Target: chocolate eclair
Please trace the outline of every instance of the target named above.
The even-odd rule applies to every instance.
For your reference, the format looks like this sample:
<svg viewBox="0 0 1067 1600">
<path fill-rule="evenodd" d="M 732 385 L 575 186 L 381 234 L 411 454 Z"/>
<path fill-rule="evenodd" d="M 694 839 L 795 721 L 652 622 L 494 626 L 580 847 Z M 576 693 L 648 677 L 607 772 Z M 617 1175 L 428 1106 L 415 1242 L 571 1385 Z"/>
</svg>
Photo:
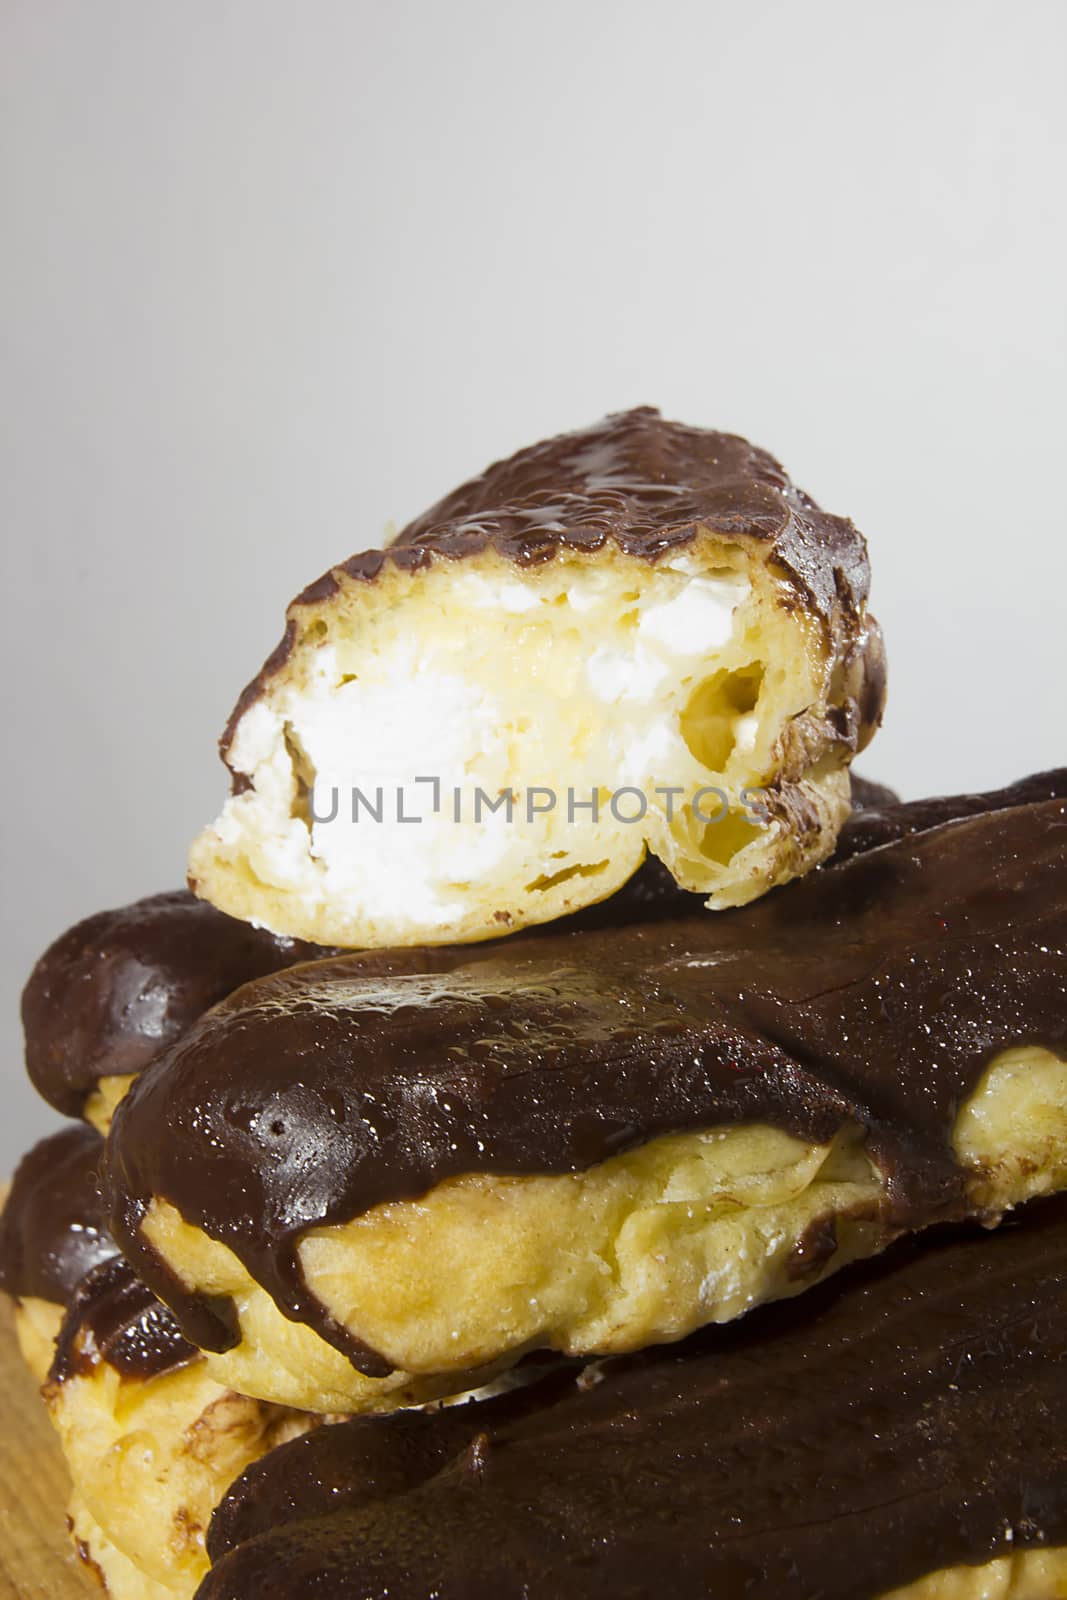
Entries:
<svg viewBox="0 0 1067 1600">
<path fill-rule="evenodd" d="M 105 1131 L 113 1108 L 134 1075 L 218 1001 L 249 980 L 325 953 L 318 947 L 280 937 L 223 914 L 185 890 L 160 893 L 89 917 L 64 932 L 37 961 L 22 997 L 27 1073 L 42 1098 L 67 1116 L 86 1116 Z"/>
<path fill-rule="evenodd" d="M 528 1600 L 706 1599 L 767 1600 L 818 1595 L 821 1600 L 1051 1599 L 1067 1589 L 1067 1201 L 1037 1202 L 995 1233 L 945 1229 L 919 1242 L 901 1241 L 879 1261 L 862 1264 L 788 1306 L 768 1307 L 730 1327 L 709 1329 L 678 1346 L 550 1376 L 523 1391 L 433 1415 L 402 1413 L 348 1422 L 288 1444 L 249 1469 L 219 1506 L 207 1539 L 214 1565 L 196 1600 Z"/>
<path fill-rule="evenodd" d="M 217 1006 L 142 1075 L 117 1113 L 107 1148 L 114 1234 L 144 1280 L 167 1302 L 220 1381 L 268 1400 L 323 1412 L 386 1407 L 472 1386 L 534 1348 L 594 1356 L 670 1340 L 808 1287 L 849 1260 L 879 1250 L 900 1232 L 974 1214 L 994 1222 L 1008 1206 L 1067 1184 L 1067 801 L 1037 796 L 937 808 L 938 825 L 900 834 L 734 912 L 511 940 L 497 947 L 340 956 L 259 979 Z"/>
<path fill-rule="evenodd" d="M 190 852 L 191 887 L 225 911 L 300 938 L 355 948 L 469 942 L 553 919 L 611 895 L 652 852 L 679 884 L 718 908 L 747 902 L 827 858 L 848 809 L 848 765 L 881 720 L 885 676 L 880 634 L 867 609 L 869 573 L 865 541 L 849 521 L 822 512 L 769 455 L 735 436 L 680 425 L 645 407 L 524 450 L 461 487 L 404 529 L 386 549 L 355 555 L 310 585 L 290 604 L 285 636 L 238 702 L 221 741 L 234 795 Z"/>
</svg>

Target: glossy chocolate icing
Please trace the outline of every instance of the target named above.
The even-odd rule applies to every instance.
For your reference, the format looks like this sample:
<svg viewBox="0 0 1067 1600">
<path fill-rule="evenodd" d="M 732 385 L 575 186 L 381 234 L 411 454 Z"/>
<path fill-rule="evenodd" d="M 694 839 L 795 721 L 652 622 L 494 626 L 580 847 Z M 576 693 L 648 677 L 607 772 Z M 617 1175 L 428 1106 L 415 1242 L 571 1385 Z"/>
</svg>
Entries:
<svg viewBox="0 0 1067 1600">
<path fill-rule="evenodd" d="M 101 1077 L 138 1073 L 161 1050 L 178 1038 L 204 1011 L 245 982 L 324 953 L 319 947 L 280 937 L 230 917 L 184 890 L 161 893 L 87 918 L 62 934 L 37 962 L 23 993 L 22 1007 L 28 1075 L 43 1098 L 66 1115 L 78 1116 Z"/>
<path fill-rule="evenodd" d="M 330 601 L 344 581 L 374 582 L 384 570 L 416 571 L 438 560 L 458 561 L 491 551 L 521 567 L 541 564 L 568 550 L 595 552 L 607 545 L 652 562 L 691 543 L 701 527 L 762 548 L 792 590 L 793 601 L 824 622 L 833 640 L 833 654 L 853 667 L 864 661 L 862 705 L 852 706 L 854 728 L 838 730 L 855 748 L 857 728 L 872 728 L 880 718 L 885 692 L 884 662 L 878 625 L 864 615 L 870 576 L 865 540 L 849 520 L 825 513 L 791 481 L 776 459 L 738 436 L 668 422 L 651 406 L 612 415 L 589 428 L 543 441 L 518 452 L 457 489 L 403 529 L 385 550 L 362 551 L 322 576 L 295 598 L 283 639 L 239 699 L 220 742 L 226 760 L 239 719 L 287 662 L 300 633 L 299 608 Z M 243 774 L 233 773 L 238 791 L 249 781 Z"/>
<path fill-rule="evenodd" d="M 789 1596 L 868 1600 L 946 1566 L 980 1563 L 1027 1548 L 1067 1543 L 1067 1200 L 1039 1203 L 993 1234 L 944 1229 L 845 1273 L 793 1302 L 775 1305 L 671 1347 L 599 1364 L 593 1376 L 564 1371 L 494 1400 L 426 1414 L 400 1413 L 325 1428 L 273 1451 L 239 1478 L 216 1512 L 207 1539 L 214 1565 L 196 1600 L 566 1600 L 660 1600 L 782 1600 Z"/>
<path fill-rule="evenodd" d="M 40 1141 L 18 1164 L 0 1222 L 0 1289 L 17 1298 L 35 1297 L 65 1306 L 83 1275 L 118 1252 L 107 1226 L 108 1207 L 100 1193 L 97 1180 L 103 1153 L 103 1141 L 93 1129 L 76 1123 Z"/>
<path fill-rule="evenodd" d="M 102 1361 L 126 1379 L 147 1380 L 201 1357 L 199 1352 L 184 1339 L 174 1314 L 139 1281 L 128 1263 L 120 1255 L 101 1263 L 80 1280 L 73 1293 L 57 1339 L 49 1380 L 60 1384 L 72 1376 L 86 1376 Z"/>
<path fill-rule="evenodd" d="M 175 1309 L 189 1339 L 205 1348 L 228 1349 L 237 1335 L 229 1309 L 186 1292 L 141 1235 L 140 1224 L 154 1195 L 230 1247 L 289 1317 L 307 1322 L 369 1374 L 388 1369 L 332 1323 L 303 1281 L 295 1252 L 302 1234 L 322 1224 L 346 1222 L 381 1202 L 415 1198 L 454 1174 L 570 1173 L 666 1133 L 745 1123 L 772 1124 L 806 1139 L 827 1140 L 844 1124 L 858 1124 L 888 1183 L 881 1223 L 900 1229 L 961 1215 L 965 1201 L 949 1138 L 959 1105 L 994 1055 L 1027 1042 L 1067 1055 L 1067 803 L 1053 800 L 968 815 L 846 860 L 734 912 L 510 941 L 504 946 L 348 955 L 280 973 L 248 986 L 202 1019 L 140 1078 L 116 1116 L 108 1148 L 113 1231 L 141 1277 Z"/>
</svg>

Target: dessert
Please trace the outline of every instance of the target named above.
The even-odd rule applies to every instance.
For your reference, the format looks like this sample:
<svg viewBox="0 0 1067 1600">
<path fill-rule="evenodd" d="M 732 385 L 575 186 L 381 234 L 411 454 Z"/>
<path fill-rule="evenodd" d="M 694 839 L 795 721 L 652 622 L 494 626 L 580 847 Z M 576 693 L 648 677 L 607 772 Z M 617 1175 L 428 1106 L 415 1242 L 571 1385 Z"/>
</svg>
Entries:
<svg viewBox="0 0 1067 1600">
<path fill-rule="evenodd" d="M 1067 1297 L 1067 1202 L 1040 1201 L 994 1233 L 950 1230 L 897 1246 L 786 1307 L 772 1307 L 674 1346 L 551 1376 L 523 1391 L 433 1416 L 403 1413 L 348 1422 L 285 1446 L 250 1469 L 225 1498 L 208 1533 L 213 1566 L 196 1600 L 468 1600 L 669 1595 L 672 1600 L 779 1600 L 795 1594 L 829 1600 L 1053 1600 L 1067 1593 Z"/>
<path fill-rule="evenodd" d="M 116 1114 L 107 1148 L 113 1232 L 139 1274 L 172 1308 L 220 1382 L 271 1401 L 322 1412 L 387 1407 L 472 1386 L 534 1348 L 588 1357 L 670 1340 L 801 1289 L 906 1230 L 972 1214 L 994 1222 L 1006 1208 L 1067 1183 L 1067 1028 L 1062 951 L 1067 940 L 1067 804 L 1036 795 L 939 805 L 936 825 L 859 853 L 735 912 L 441 950 L 335 957 L 255 980 L 208 1013 L 140 1077 Z"/>
<path fill-rule="evenodd" d="M 525 449 L 461 487 L 404 529 L 386 549 L 356 555 L 311 584 L 289 607 L 285 637 L 239 700 L 221 742 L 234 796 L 191 848 L 190 886 L 226 912 L 317 943 L 368 948 L 466 942 L 541 923 L 605 898 L 631 878 L 649 850 L 681 885 L 717 908 L 744 903 L 826 859 L 848 811 L 848 765 L 879 724 L 885 691 L 880 632 L 867 610 L 867 546 L 849 521 L 823 513 L 766 453 L 736 437 L 672 424 L 647 407 Z"/>
<path fill-rule="evenodd" d="M 190 886 L 79 922 L 40 958 L 23 996 L 28 1071 L 44 1098 L 77 1122 L 42 1142 L 21 1162 L 0 1222 L 0 1277 L 71 1471 L 69 1522 L 79 1556 L 116 1600 L 485 1600 L 716 1595 L 717 1600 L 1067 1600 L 1067 1289 L 1067 771 L 1043 773 L 998 791 L 907 803 L 850 772 L 883 712 L 884 664 L 861 535 L 796 489 L 773 459 L 737 437 L 669 424 L 647 407 L 521 452 L 445 498 L 388 545 L 335 567 L 290 606 L 285 638 L 239 701 L 221 742 L 235 792 L 190 852 Z"/>
</svg>

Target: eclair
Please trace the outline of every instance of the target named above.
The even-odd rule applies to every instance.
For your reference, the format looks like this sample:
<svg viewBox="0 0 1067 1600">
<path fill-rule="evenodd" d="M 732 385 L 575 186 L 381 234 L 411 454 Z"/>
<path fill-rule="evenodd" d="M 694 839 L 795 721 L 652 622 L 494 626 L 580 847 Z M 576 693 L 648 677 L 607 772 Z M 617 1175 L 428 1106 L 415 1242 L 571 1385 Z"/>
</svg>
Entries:
<svg viewBox="0 0 1067 1600">
<path fill-rule="evenodd" d="M 367 948 L 476 941 L 553 919 L 605 899 L 626 882 L 650 852 L 681 886 L 717 908 L 743 904 L 826 859 L 849 809 L 848 767 L 882 717 L 885 677 L 880 631 L 867 609 L 869 572 L 865 541 L 849 521 L 821 511 L 768 454 L 735 436 L 682 426 L 645 407 L 520 451 L 446 497 L 380 550 L 355 555 L 307 587 L 289 606 L 284 638 L 238 701 L 221 742 L 234 793 L 191 849 L 188 880 L 197 893 L 232 915 L 320 944 Z"/>
<path fill-rule="evenodd" d="M 859 852 L 745 908 L 616 928 L 531 936 L 488 947 L 350 955 L 304 964 L 247 985 L 206 1015 L 141 1075 L 115 1115 L 107 1151 L 114 1234 L 139 1275 L 171 1307 L 219 1382 L 273 1402 L 319 1411 L 377 1410 L 475 1386 L 533 1349 L 589 1358 L 666 1342 L 807 1288 L 852 1259 L 877 1252 L 899 1233 L 973 1215 L 994 1223 L 1007 1208 L 1067 1183 L 1067 1015 L 1063 950 L 1067 944 L 1067 806 L 1042 781 L 1015 804 L 1002 792 L 936 808 L 939 821 Z"/>
</svg>

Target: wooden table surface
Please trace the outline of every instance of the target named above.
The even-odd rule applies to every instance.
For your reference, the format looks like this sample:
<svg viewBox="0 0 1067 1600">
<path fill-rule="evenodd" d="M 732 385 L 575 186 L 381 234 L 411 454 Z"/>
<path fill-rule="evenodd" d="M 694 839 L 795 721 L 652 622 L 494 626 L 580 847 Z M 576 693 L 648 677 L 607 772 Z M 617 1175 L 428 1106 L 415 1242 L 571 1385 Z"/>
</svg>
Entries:
<svg viewBox="0 0 1067 1600">
<path fill-rule="evenodd" d="M 0 1294 L 0 1600 L 93 1600 L 102 1600 L 99 1588 L 82 1572 L 66 1535 L 65 1517 L 69 1480 L 53 1430 L 32 1378 L 21 1359 L 14 1336 L 11 1309 L 6 1297 Z"/>
</svg>

